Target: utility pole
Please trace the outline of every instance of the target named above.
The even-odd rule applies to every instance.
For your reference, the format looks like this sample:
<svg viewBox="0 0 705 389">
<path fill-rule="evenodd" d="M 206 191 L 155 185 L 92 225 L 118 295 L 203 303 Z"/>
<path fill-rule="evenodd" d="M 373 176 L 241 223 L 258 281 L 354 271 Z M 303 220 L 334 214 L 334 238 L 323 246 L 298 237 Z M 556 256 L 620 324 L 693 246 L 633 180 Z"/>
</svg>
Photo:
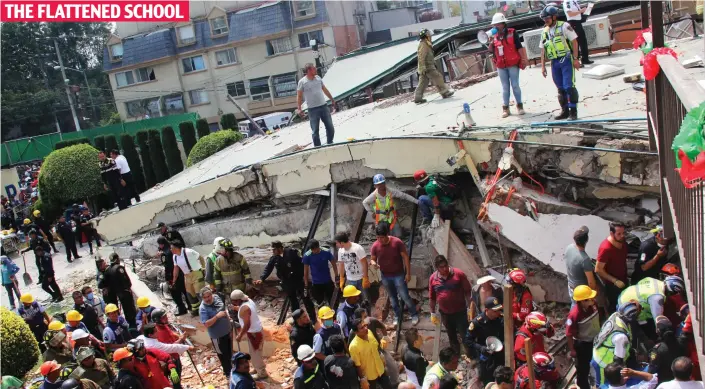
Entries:
<svg viewBox="0 0 705 389">
<path fill-rule="evenodd" d="M 320 71 L 320 77 L 324 77 L 322 73 L 323 69 L 320 58 L 320 54 L 318 50 L 318 43 L 316 39 L 312 39 L 310 42 L 311 47 L 313 56 L 314 56 L 316 68 Z"/>
<path fill-rule="evenodd" d="M 96 113 L 96 107 L 93 98 L 90 86 L 89 85 L 86 73 L 86 69 L 81 71 L 83 73 L 84 79 L 88 93 L 91 104 L 91 110 L 93 113 L 93 119 L 95 120 L 99 118 L 99 117 Z"/>
<path fill-rule="evenodd" d="M 69 89 L 69 86 L 67 82 L 67 78 L 65 70 L 59 48 L 58 41 L 55 39 L 53 40 L 56 52 L 64 83 L 67 96 L 74 121 L 75 126 L 77 131 L 81 131 L 79 120 L 76 111 L 71 93 Z"/>
</svg>

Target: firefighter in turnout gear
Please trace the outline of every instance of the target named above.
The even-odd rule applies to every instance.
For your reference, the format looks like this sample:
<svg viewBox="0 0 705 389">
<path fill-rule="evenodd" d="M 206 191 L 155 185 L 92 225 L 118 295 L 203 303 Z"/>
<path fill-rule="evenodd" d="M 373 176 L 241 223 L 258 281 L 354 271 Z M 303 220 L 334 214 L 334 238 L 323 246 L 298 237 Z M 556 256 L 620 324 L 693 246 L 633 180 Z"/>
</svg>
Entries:
<svg viewBox="0 0 705 389">
<path fill-rule="evenodd" d="M 465 345 L 473 359 L 479 359 L 480 377 L 484 385 L 493 381 L 493 373 L 496 367 L 504 365 L 504 352 L 513 352 L 511 350 L 495 352 L 486 346 L 487 338 L 491 336 L 497 338 L 504 343 L 504 320 L 502 316 L 502 305 L 498 298 L 492 297 L 488 297 L 485 302 L 485 311 L 473 319 L 469 326 L 467 335 L 465 339 Z"/>
<path fill-rule="evenodd" d="M 544 337 L 552 337 L 555 335 L 555 331 L 545 315 L 540 312 L 532 312 L 526 316 L 524 325 L 517 331 L 514 345 L 514 349 L 516 360 L 520 362 L 526 362 L 527 358 L 524 346 L 526 340 L 529 339 L 532 341 L 534 352 L 545 352 L 545 346 Z"/>
<path fill-rule="evenodd" d="M 78 379 L 88 379 L 94 382 L 103 389 L 109 389 L 114 381 L 115 379 L 115 375 L 109 363 L 104 359 L 96 358 L 94 349 L 90 347 L 80 347 L 76 353 L 76 359 L 79 365 L 79 366 L 74 369 L 70 376 L 70 377 Z"/>
<path fill-rule="evenodd" d="M 205 259 L 206 264 L 205 277 L 205 281 L 215 292 L 216 288 L 214 277 L 214 266 L 217 259 L 220 254 L 221 249 L 222 249 L 219 243 L 226 238 L 218 237 L 214 239 L 213 245 L 213 249 L 210 253 Z"/>
<path fill-rule="evenodd" d="M 117 297 L 122 308 L 125 318 L 132 328 L 136 328 L 136 317 L 137 313 L 134 300 L 131 289 L 132 284 L 124 266 L 120 264 L 120 259 L 117 253 L 112 253 L 109 255 L 110 265 L 104 273 L 103 285 L 105 285 L 109 291 Z M 107 315 L 107 306 L 106 313 Z"/>
<path fill-rule="evenodd" d="M 416 198 L 401 191 L 387 187 L 385 177 L 381 174 L 376 174 L 373 178 L 373 182 L 375 189 L 368 197 L 364 199 L 362 203 L 364 208 L 369 212 L 375 214 L 375 226 L 381 221 L 387 222 L 390 226 L 391 236 L 401 237 L 401 229 L 397 222 L 397 213 L 395 205 L 395 201 L 401 199 L 416 204 L 419 202 Z"/>
<path fill-rule="evenodd" d="M 575 84 L 575 72 L 581 65 L 578 56 L 577 34 L 567 22 L 557 21 L 558 9 L 554 4 L 549 4 L 540 12 L 540 18 L 544 21 L 545 25 L 540 41 L 542 74 L 545 78 L 547 74 L 545 66 L 545 60 L 550 59 L 552 78 L 558 90 L 558 99 L 561 106 L 561 113 L 554 119 L 559 120 L 567 119 L 578 120 L 577 105 L 579 97 Z"/>
<path fill-rule="evenodd" d="M 250 272 L 249 266 L 243 255 L 237 252 L 238 247 L 234 245 L 229 239 L 224 239 L 219 242 L 219 254 L 214 265 L 214 281 L 217 291 L 228 295 L 235 290 L 245 290 L 246 285 L 252 285 L 253 281 Z"/>
<path fill-rule="evenodd" d="M 604 372 L 606 366 L 614 362 L 625 365 L 630 356 L 632 341 L 632 330 L 631 326 L 636 324 L 641 308 L 637 301 L 633 300 L 624 304 L 618 308 L 617 312 L 613 313 L 602 326 L 600 331 L 593 343 L 593 357 L 591 363 L 595 373 L 596 381 L 596 385 L 600 386 L 606 383 Z"/>
<path fill-rule="evenodd" d="M 439 92 L 443 98 L 451 97 L 455 92 L 450 90 L 444 81 L 443 74 L 436 69 L 431 35 L 431 31 L 424 28 L 419 32 L 419 43 L 417 51 L 419 82 L 415 92 L 415 97 L 414 102 L 418 104 L 427 102 L 423 97 L 424 92 L 430 80 L 437 87 Z"/>
</svg>

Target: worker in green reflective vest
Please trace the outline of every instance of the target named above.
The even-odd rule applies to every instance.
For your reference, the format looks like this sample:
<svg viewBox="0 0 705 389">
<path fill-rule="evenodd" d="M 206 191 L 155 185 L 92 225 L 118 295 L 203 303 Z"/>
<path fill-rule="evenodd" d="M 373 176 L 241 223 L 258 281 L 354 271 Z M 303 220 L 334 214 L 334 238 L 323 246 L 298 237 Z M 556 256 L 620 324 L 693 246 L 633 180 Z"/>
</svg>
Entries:
<svg viewBox="0 0 705 389">
<path fill-rule="evenodd" d="M 631 326 L 636 323 L 637 318 L 640 313 L 641 307 L 637 301 L 633 300 L 620 306 L 618 310 L 610 316 L 602 326 L 600 332 L 593 342 L 593 357 L 591 364 L 594 370 L 598 387 L 606 389 L 608 385 L 604 376 L 604 368 L 612 362 L 616 362 L 624 365 L 629 357 L 632 343 L 632 331 Z"/>
</svg>

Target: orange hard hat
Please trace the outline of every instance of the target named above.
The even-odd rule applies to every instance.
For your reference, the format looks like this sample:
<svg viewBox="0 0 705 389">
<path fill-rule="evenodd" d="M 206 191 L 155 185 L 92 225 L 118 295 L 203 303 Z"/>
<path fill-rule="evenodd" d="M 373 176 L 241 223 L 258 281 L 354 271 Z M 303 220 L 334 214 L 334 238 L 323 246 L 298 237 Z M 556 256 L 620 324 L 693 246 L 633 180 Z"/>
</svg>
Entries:
<svg viewBox="0 0 705 389">
<path fill-rule="evenodd" d="M 46 376 L 52 372 L 60 369 L 62 365 L 58 364 L 55 360 L 51 360 L 43 363 L 40 368 L 40 372 L 42 376 Z"/>
<path fill-rule="evenodd" d="M 681 272 L 680 268 L 676 265 L 671 263 L 667 263 L 661 268 L 661 272 L 665 273 L 666 274 L 676 276 L 680 276 Z"/>
<path fill-rule="evenodd" d="M 113 353 L 113 362 L 117 362 L 123 359 L 131 357 L 133 354 L 125 347 L 126 348 L 121 348 L 117 350 Z"/>
</svg>

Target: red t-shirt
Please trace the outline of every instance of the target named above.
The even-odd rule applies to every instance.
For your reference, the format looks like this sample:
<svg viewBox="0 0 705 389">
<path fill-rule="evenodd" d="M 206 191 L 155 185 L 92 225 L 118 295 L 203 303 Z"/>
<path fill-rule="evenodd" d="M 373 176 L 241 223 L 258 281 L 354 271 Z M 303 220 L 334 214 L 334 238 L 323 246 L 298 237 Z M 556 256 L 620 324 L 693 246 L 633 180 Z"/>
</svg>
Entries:
<svg viewBox="0 0 705 389">
<path fill-rule="evenodd" d="M 383 276 L 388 277 L 397 276 L 404 273 L 404 266 L 402 256 L 401 254 L 406 252 L 406 245 L 398 238 L 390 235 L 388 244 L 384 245 L 377 241 L 371 246 L 370 255 L 375 257 Z"/>
<path fill-rule="evenodd" d="M 628 252 L 626 242 L 622 243 L 622 248 L 616 248 L 607 238 L 599 245 L 597 260 L 598 263 L 605 263 L 605 271 L 609 274 L 628 285 L 627 270 L 627 265 L 626 261 Z"/>
<path fill-rule="evenodd" d="M 565 332 L 566 336 L 570 336 L 574 338 L 578 338 L 580 323 L 594 314 L 598 310 L 594 305 L 590 307 L 587 311 L 580 309 L 579 304 L 574 304 L 571 308 L 566 319 L 565 328 Z"/>
<path fill-rule="evenodd" d="M 439 306 L 439 312 L 446 314 L 452 314 L 466 311 L 466 305 L 465 296 L 471 292 L 471 287 L 466 275 L 459 269 L 455 268 L 451 268 L 452 274 L 446 279 L 441 278 L 438 272 L 434 272 L 429 279 L 429 296 L 431 300 L 436 300 Z"/>
</svg>

